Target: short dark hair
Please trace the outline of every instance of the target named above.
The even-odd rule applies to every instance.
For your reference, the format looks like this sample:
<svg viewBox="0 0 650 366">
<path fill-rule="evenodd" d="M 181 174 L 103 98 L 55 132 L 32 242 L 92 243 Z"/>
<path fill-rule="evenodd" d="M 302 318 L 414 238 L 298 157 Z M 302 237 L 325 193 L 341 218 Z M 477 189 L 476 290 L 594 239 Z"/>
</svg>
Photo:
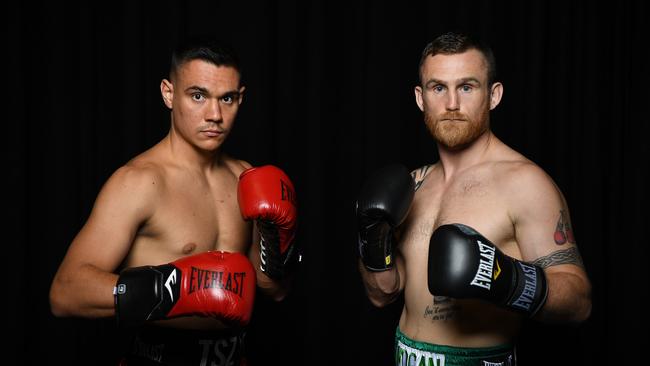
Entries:
<svg viewBox="0 0 650 366">
<path fill-rule="evenodd" d="M 474 48 L 481 53 L 482 53 L 487 62 L 487 66 L 488 86 L 490 86 L 495 82 L 497 77 L 496 62 L 494 54 L 490 46 L 480 40 L 459 32 L 448 32 L 437 37 L 425 47 L 422 53 L 419 65 L 420 82 L 422 82 L 422 67 L 427 57 L 442 54 L 448 55 L 462 53 Z"/>
<path fill-rule="evenodd" d="M 186 38 L 179 43 L 172 52 L 169 75 L 171 78 L 175 74 L 179 67 L 185 63 L 194 60 L 202 60 L 217 66 L 227 66 L 235 68 L 241 76 L 241 68 L 239 59 L 233 48 L 229 45 L 217 39 L 207 36 L 195 36 Z"/>
</svg>

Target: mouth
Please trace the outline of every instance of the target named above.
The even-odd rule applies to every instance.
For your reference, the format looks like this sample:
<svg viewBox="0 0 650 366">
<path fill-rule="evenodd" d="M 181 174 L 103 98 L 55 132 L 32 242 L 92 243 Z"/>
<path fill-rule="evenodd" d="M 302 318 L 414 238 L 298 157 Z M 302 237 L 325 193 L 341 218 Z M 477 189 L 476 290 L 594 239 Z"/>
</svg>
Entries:
<svg viewBox="0 0 650 366">
<path fill-rule="evenodd" d="M 225 130 L 213 130 L 209 129 L 211 130 L 202 130 L 201 132 L 209 137 L 217 137 L 225 133 Z"/>
</svg>

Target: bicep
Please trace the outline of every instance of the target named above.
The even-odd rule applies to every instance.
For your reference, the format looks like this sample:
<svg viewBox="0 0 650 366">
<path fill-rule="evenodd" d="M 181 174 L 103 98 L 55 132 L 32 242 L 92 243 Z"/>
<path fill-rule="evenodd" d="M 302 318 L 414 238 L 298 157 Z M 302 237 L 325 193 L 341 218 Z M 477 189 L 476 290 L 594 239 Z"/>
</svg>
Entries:
<svg viewBox="0 0 650 366">
<path fill-rule="evenodd" d="M 537 265 L 543 269 L 546 275 L 549 287 L 548 308 L 574 308 L 573 302 L 566 300 L 571 298 L 588 299 L 590 291 L 590 283 L 579 252 L 573 232 L 567 203 L 558 188 L 551 181 L 528 185 L 535 190 L 520 198 L 520 207 L 515 222 L 516 239 L 524 261 Z"/>
<path fill-rule="evenodd" d="M 535 263 L 545 269 L 551 267 L 561 265 L 572 265 L 582 268 L 583 266 L 576 242 L 567 203 L 557 186 L 546 175 L 538 174 L 527 179 L 531 179 L 517 195 L 513 222 L 514 222 L 516 240 L 524 261 Z"/>
</svg>

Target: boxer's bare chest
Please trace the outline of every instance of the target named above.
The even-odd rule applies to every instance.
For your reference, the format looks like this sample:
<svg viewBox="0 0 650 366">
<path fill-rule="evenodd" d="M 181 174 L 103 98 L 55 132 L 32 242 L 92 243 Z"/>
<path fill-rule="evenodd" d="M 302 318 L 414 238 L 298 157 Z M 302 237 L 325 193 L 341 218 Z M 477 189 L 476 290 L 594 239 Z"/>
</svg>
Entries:
<svg viewBox="0 0 650 366">
<path fill-rule="evenodd" d="M 132 251 L 133 257 L 156 257 L 163 261 L 180 257 L 208 250 L 221 250 L 233 252 L 245 252 L 250 244 L 251 238 L 251 224 L 244 221 L 241 216 L 237 200 L 237 177 L 231 174 L 221 173 L 207 178 L 188 174 L 171 174 L 166 176 L 154 214 L 140 229 L 136 235 Z"/>
<path fill-rule="evenodd" d="M 503 197 L 503 191 L 499 186 L 498 173 L 487 166 L 468 170 L 452 178 L 445 181 L 441 169 L 433 167 L 430 173 L 423 179 L 416 193 L 411 210 L 403 228 L 402 245 L 401 249 L 407 260 L 410 254 L 419 258 L 428 251 L 429 240 L 434 230 L 440 225 L 452 223 L 460 223 L 473 227 L 491 240 L 498 246 L 508 246 L 515 236 L 512 222 L 508 213 L 507 197 Z"/>
<path fill-rule="evenodd" d="M 514 227 L 508 211 L 508 202 L 499 184 L 501 177 L 493 165 L 478 169 L 470 169 L 449 179 L 445 180 L 440 171 L 434 168 L 419 185 L 409 215 L 402 228 L 399 248 L 404 259 L 406 275 L 405 294 L 405 307 L 400 324 L 404 331 L 412 336 L 435 343 L 458 342 L 468 330 L 480 330 L 477 334 L 490 334 L 481 332 L 497 323 L 502 323 L 505 334 L 516 327 L 515 321 L 497 309 L 484 307 L 475 301 L 463 301 L 429 294 L 427 283 L 429 243 L 433 231 L 442 224 L 460 223 L 473 227 L 501 248 L 508 248 L 509 252 L 516 248 L 514 237 Z M 467 344 L 489 344 L 500 338 L 489 335 L 479 339 L 470 339 Z"/>
</svg>

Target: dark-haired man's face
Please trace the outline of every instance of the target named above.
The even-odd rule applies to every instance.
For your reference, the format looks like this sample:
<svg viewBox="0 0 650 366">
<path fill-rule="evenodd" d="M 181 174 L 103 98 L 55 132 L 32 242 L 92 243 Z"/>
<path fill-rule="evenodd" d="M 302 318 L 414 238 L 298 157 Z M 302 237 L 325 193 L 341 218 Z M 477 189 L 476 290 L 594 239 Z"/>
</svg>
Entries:
<svg viewBox="0 0 650 366">
<path fill-rule="evenodd" d="M 425 123 L 435 140 L 444 147 L 451 150 L 457 150 L 469 145 L 489 129 L 489 111 L 499 103 L 501 94 L 501 83 L 495 83 L 490 91 L 487 78 L 487 64 L 484 57 L 479 51 L 473 49 L 462 53 L 447 55 L 441 54 L 427 57 L 422 65 L 421 74 L 422 85 L 415 88 L 416 102 L 424 114 Z"/>
<path fill-rule="evenodd" d="M 221 146 L 232 129 L 243 95 L 244 87 L 240 86 L 240 76 L 238 71 L 232 67 L 226 66 L 218 66 L 202 60 L 191 60 L 179 66 L 173 76 L 172 81 L 164 80 L 161 84 L 161 89 L 165 103 L 172 111 L 172 131 L 190 144 L 202 150 L 213 151 Z"/>
</svg>

